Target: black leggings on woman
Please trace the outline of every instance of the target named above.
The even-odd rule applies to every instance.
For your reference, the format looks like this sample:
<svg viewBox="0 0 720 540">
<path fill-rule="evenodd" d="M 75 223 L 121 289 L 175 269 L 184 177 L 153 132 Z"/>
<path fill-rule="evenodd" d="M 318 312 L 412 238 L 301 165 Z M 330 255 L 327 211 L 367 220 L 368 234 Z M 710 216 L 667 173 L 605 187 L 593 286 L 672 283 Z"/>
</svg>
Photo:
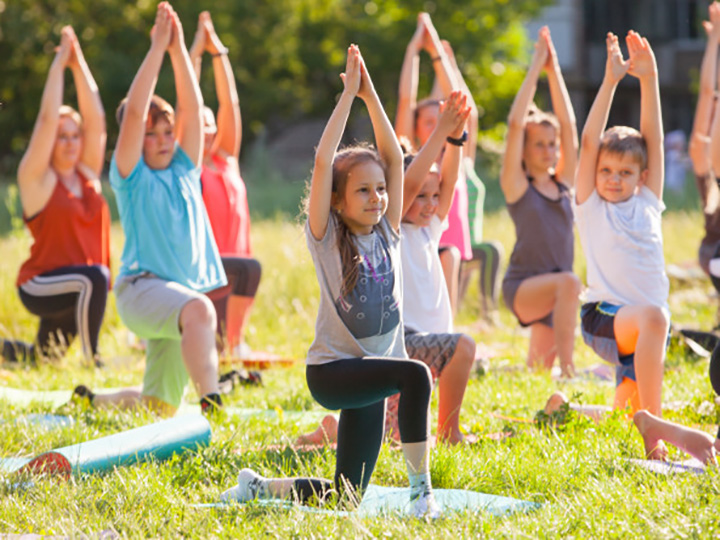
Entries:
<svg viewBox="0 0 720 540">
<path fill-rule="evenodd" d="M 228 280 L 228 285 L 212 291 L 208 295 L 214 305 L 217 316 L 217 334 L 221 337 L 225 335 L 227 315 L 227 305 L 230 295 L 249 297 L 254 297 L 258 289 L 262 271 L 259 261 L 252 258 L 222 256 L 221 260 Z"/>
<path fill-rule="evenodd" d="M 38 275 L 19 287 L 19 295 L 23 304 L 31 313 L 40 317 L 40 324 L 36 338 L 36 342 L 44 356 L 61 356 L 76 334 L 80 339 L 85 359 L 96 359 L 98 351 L 98 338 L 104 315 L 110 279 L 109 270 L 103 265 L 81 265 L 64 267 Z"/>
<path fill-rule="evenodd" d="M 429 434 L 429 410 L 432 388 L 430 369 L 423 363 L 415 360 L 366 357 L 340 360 L 320 365 L 308 365 L 306 371 L 308 386 L 313 396 L 322 406 L 332 410 L 341 409 L 337 440 L 337 458 L 334 484 L 338 492 L 342 492 L 345 486 L 349 486 L 359 495 L 366 489 L 375 466 L 382 443 L 384 431 L 385 398 L 400 392 L 398 416 L 401 439 L 403 443 L 427 442 Z M 308 500 L 314 495 L 321 499 L 332 489 L 333 484 L 324 479 L 296 479 L 294 489 L 300 500 Z"/>
</svg>

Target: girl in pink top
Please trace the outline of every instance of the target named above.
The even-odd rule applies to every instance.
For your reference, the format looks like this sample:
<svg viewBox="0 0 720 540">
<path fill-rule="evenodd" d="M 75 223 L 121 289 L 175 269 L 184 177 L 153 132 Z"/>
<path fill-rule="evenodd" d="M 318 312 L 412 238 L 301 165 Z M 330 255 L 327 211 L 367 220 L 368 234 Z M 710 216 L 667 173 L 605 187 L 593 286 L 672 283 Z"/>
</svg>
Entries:
<svg viewBox="0 0 720 540">
<path fill-rule="evenodd" d="M 217 124 L 211 108 L 204 107 L 205 148 L 201 181 L 204 200 L 214 235 L 228 279 L 229 284 L 208 294 L 215 306 L 217 313 L 219 343 L 225 345 L 235 356 L 242 356 L 247 349 L 243 341 L 243 333 L 260 279 L 261 271 L 260 263 L 252 257 L 250 237 L 250 219 L 245 185 L 240 175 L 238 160 L 242 136 L 240 107 L 232 68 L 227 56 L 228 50 L 222 43 L 215 30 L 209 12 L 200 13 L 197 31 L 189 53 L 199 79 L 203 51 L 211 54 L 216 90 L 219 103 Z"/>
</svg>

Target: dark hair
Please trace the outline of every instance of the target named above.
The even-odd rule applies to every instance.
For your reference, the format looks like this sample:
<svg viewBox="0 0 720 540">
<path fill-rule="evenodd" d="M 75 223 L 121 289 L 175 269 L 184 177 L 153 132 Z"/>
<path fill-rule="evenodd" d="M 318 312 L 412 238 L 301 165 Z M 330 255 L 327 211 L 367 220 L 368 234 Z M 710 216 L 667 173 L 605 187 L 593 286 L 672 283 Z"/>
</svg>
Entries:
<svg viewBox="0 0 720 540">
<path fill-rule="evenodd" d="M 358 165 L 370 162 L 377 163 L 385 173 L 386 166 L 375 149 L 369 146 L 352 146 L 343 149 L 335 155 L 332 168 L 332 204 L 334 205 L 345 196 L 348 176 L 352 169 Z M 330 210 L 336 214 L 337 247 L 340 254 L 343 279 L 340 292 L 342 297 L 353 290 L 359 276 L 359 266 L 362 261 L 352 233 L 345 223 L 341 216 L 334 208 Z"/>
<path fill-rule="evenodd" d="M 642 170 L 646 169 L 648 165 L 647 147 L 646 142 L 641 133 L 637 130 L 631 127 L 625 126 L 615 126 L 606 130 L 602 137 L 598 151 L 598 155 L 603 152 L 619 155 L 628 155 L 634 159 L 640 166 Z"/>
<path fill-rule="evenodd" d="M 169 124 L 174 125 L 175 120 L 173 107 L 165 100 L 157 95 L 153 95 L 151 99 L 148 113 L 148 117 L 151 121 L 151 126 L 155 126 L 161 118 L 167 121 Z M 125 109 L 128 99 L 126 96 L 120 103 L 116 111 L 116 118 L 118 125 L 121 125 L 123 120 Z"/>
</svg>

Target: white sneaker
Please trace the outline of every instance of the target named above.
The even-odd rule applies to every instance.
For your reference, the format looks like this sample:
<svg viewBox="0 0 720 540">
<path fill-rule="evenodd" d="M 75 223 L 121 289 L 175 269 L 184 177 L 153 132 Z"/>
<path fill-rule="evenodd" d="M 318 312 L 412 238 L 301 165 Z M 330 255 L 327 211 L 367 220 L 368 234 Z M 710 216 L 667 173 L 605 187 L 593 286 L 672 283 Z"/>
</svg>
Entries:
<svg viewBox="0 0 720 540">
<path fill-rule="evenodd" d="M 238 475 L 238 484 L 222 493 L 220 497 L 220 501 L 227 502 L 231 501 L 240 502 L 247 502 L 257 499 L 263 486 L 267 479 L 259 475 L 249 468 L 243 468 Z"/>
<path fill-rule="evenodd" d="M 442 509 L 436 501 L 433 493 L 430 491 L 424 493 L 415 499 L 411 501 L 412 506 L 410 510 L 410 513 L 413 517 L 431 519 L 437 519 L 441 517 L 442 513 Z"/>
</svg>

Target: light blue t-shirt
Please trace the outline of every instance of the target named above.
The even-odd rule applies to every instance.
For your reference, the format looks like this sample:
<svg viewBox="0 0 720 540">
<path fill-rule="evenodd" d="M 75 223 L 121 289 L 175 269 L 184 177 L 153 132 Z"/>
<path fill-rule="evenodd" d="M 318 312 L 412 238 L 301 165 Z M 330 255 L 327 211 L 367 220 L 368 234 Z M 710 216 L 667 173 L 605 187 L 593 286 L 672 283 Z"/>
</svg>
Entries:
<svg viewBox="0 0 720 540">
<path fill-rule="evenodd" d="M 206 292 L 226 284 L 227 280 L 203 202 L 200 185 L 200 168 L 196 167 L 180 146 L 176 144 L 172 161 L 167 169 L 155 170 L 149 168 L 142 157 L 127 178 L 122 178 L 117 167 L 115 154 L 112 159 L 109 176 L 111 186 L 116 195 L 119 212 L 126 239 L 121 260 L 120 277 L 148 271 L 163 279 L 179 283 L 195 291 Z"/>
</svg>

